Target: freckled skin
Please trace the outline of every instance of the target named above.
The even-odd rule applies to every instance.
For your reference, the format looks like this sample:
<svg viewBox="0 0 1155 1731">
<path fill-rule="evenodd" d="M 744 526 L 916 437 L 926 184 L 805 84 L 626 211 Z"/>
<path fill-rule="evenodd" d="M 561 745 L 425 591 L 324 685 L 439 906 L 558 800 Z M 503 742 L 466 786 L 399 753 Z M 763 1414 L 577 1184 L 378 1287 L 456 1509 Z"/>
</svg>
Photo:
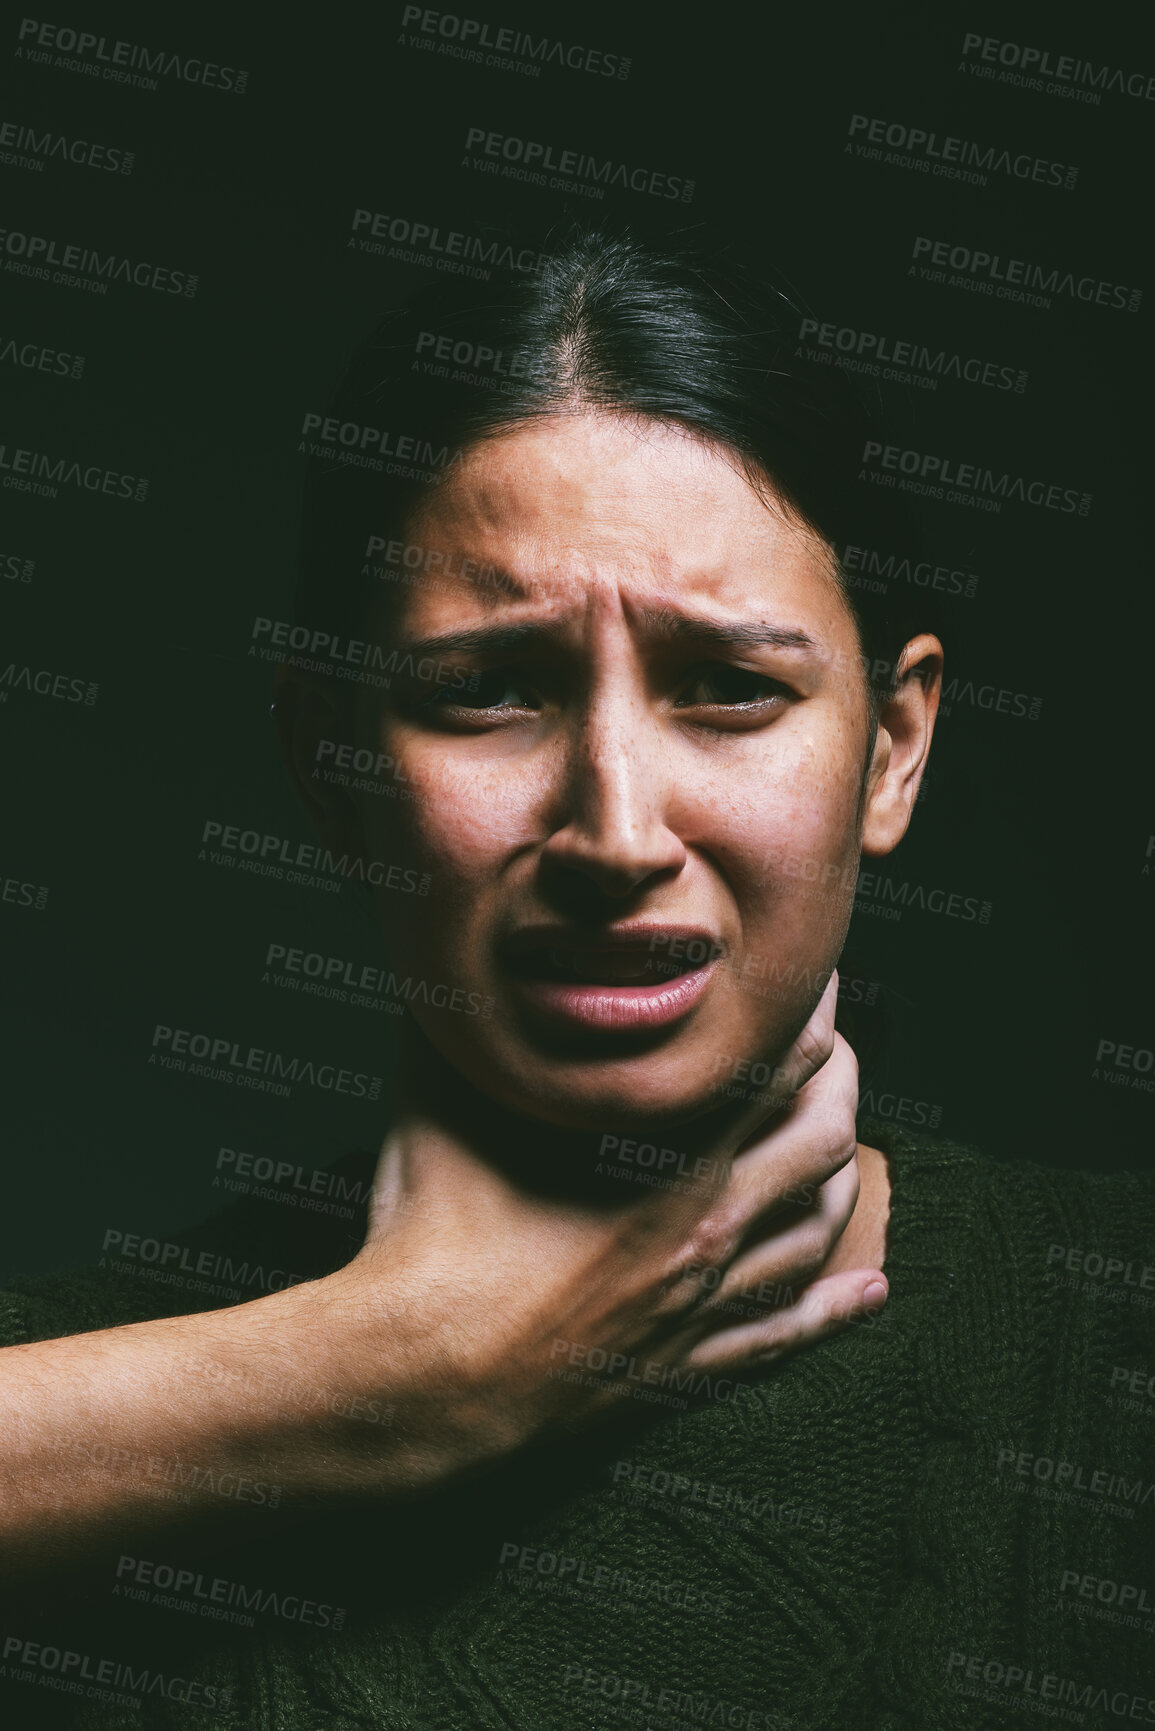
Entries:
<svg viewBox="0 0 1155 1731">
<path fill-rule="evenodd" d="M 459 577 L 405 591 L 378 627 L 391 644 L 466 629 L 551 620 L 550 647 L 488 658 L 481 667 L 508 666 L 516 703 L 476 724 L 450 709 L 402 702 L 394 691 L 360 699 L 359 740 L 397 760 L 413 797 L 402 801 L 362 795 L 357 806 L 367 856 L 411 862 L 432 875 L 427 899 L 378 891 L 377 911 L 394 970 L 495 999 L 491 1018 L 414 1006 L 418 1022 L 445 1057 L 489 1096 L 527 1116 L 572 1127 L 655 1127 L 717 1108 L 716 1085 L 740 1058 L 774 1064 L 805 1025 L 845 939 L 860 851 L 887 852 L 901 836 L 919 780 L 902 729 L 880 728 L 863 793 L 869 723 L 855 627 L 834 582 L 824 545 L 756 491 L 730 455 L 667 424 L 575 411 L 475 445 L 407 527 L 407 540 L 444 552 L 451 572 L 466 558 L 507 571 L 519 587 L 515 595 Z M 515 930 L 579 918 L 595 927 L 629 919 L 704 928 L 726 948 L 703 998 L 682 1022 L 635 1040 L 560 1038 L 524 1008 L 501 965 L 501 946 Z M 687 645 L 669 630 L 671 613 L 806 633 L 816 647 Z M 703 667 L 746 669 L 746 689 L 772 695 L 736 705 L 685 702 Z M 454 654 L 448 660 L 471 671 L 479 658 Z"/>
</svg>

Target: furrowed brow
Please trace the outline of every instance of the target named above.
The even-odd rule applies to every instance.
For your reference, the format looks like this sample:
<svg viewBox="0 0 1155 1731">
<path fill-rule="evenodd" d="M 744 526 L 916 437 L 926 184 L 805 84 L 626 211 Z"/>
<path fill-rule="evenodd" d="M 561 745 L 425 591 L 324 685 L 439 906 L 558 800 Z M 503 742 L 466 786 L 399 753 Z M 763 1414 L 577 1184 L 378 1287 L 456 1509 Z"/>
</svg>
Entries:
<svg viewBox="0 0 1155 1731">
<path fill-rule="evenodd" d="M 766 647 L 812 651 L 820 647 L 810 635 L 796 627 L 783 627 L 738 621 L 726 622 L 703 619 L 663 609 L 646 610 L 642 614 L 642 623 L 654 636 L 690 644 L 725 648 Z M 515 624 L 496 624 L 434 635 L 400 645 L 410 654 L 423 657 L 451 654 L 504 654 L 521 652 L 556 638 L 564 628 L 561 620 L 541 620 Z"/>
<path fill-rule="evenodd" d="M 723 647 L 769 647 L 785 649 L 816 650 L 819 646 L 811 636 L 797 627 L 779 627 L 754 623 L 713 621 L 662 610 L 645 613 L 644 617 L 647 628 L 657 635 L 685 642 Z"/>
<path fill-rule="evenodd" d="M 521 625 L 492 626 L 440 634 L 401 645 L 408 654 L 422 658 L 455 653 L 477 654 L 514 653 L 540 641 L 550 635 L 548 628 L 540 624 L 528 624 Z"/>
</svg>

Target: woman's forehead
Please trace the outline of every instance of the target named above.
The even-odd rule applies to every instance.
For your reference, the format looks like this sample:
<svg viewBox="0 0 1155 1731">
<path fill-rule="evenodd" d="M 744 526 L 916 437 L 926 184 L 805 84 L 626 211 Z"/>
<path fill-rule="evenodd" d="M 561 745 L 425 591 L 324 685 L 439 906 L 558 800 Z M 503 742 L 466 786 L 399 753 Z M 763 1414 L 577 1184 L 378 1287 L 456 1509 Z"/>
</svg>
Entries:
<svg viewBox="0 0 1155 1731">
<path fill-rule="evenodd" d="M 728 614 L 759 613 L 770 603 L 828 611 L 840 598 L 828 548 L 765 490 L 756 490 L 734 455 L 668 424 L 600 413 L 552 417 L 469 447 L 410 521 L 406 540 L 422 549 L 424 567 L 439 574 L 438 585 L 417 585 L 410 598 L 424 610 L 471 603 L 489 612 L 514 606 L 587 607 L 616 604 L 639 609 L 722 607 Z"/>
</svg>

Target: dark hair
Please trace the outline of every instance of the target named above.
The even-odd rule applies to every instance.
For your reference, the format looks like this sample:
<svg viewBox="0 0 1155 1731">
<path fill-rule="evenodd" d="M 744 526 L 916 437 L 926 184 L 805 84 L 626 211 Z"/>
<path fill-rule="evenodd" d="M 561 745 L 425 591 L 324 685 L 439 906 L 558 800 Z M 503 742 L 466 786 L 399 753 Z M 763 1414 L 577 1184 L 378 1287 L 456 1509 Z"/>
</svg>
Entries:
<svg viewBox="0 0 1155 1731">
<path fill-rule="evenodd" d="M 858 629 L 873 709 L 890 688 L 901 644 L 928 619 L 909 613 L 904 599 L 870 595 L 837 562 L 848 544 L 915 554 L 915 532 L 895 494 L 859 481 L 865 440 L 877 436 L 871 415 L 842 370 L 808 361 L 798 343 L 800 312 L 788 295 L 739 263 L 722 266 L 701 253 L 657 247 L 630 234 L 575 226 L 528 271 L 506 270 L 484 286 L 457 278 L 421 288 L 380 323 L 358 349 L 331 408 L 332 445 L 318 440 L 307 477 L 298 621 L 322 630 L 356 633 L 384 577 L 404 582 L 407 572 L 375 566 L 370 547 L 396 542 L 416 507 L 469 445 L 540 417 L 583 405 L 675 422 L 733 453 L 754 485 L 768 483 L 787 514 L 814 531 L 833 550 L 841 590 Z"/>
</svg>

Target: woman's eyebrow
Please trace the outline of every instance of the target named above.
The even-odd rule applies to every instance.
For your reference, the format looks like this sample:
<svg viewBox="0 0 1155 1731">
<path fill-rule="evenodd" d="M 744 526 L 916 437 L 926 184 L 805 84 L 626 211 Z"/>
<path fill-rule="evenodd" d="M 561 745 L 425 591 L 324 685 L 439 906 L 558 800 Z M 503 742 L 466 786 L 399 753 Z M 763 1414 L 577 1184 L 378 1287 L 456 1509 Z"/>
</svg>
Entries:
<svg viewBox="0 0 1155 1731">
<path fill-rule="evenodd" d="M 496 625 L 440 634 L 400 645 L 408 655 L 425 658 L 450 653 L 494 653 L 515 652 L 530 643 L 552 634 L 550 626 L 539 623 L 527 623 L 519 625 Z"/>
<path fill-rule="evenodd" d="M 798 627 L 782 627 L 742 621 L 717 621 L 666 609 L 645 612 L 643 617 L 647 627 L 655 636 L 724 647 L 769 647 L 787 649 L 816 650 L 821 646 L 809 635 Z"/>
<path fill-rule="evenodd" d="M 643 619 L 652 635 L 661 639 L 725 647 L 770 647 L 782 649 L 817 650 L 821 646 L 801 628 L 741 622 L 720 622 L 664 611 L 647 611 Z M 404 644 L 407 653 L 422 658 L 454 653 L 481 654 L 514 653 L 548 637 L 559 635 L 563 620 L 487 626 L 436 635 Z"/>
</svg>

